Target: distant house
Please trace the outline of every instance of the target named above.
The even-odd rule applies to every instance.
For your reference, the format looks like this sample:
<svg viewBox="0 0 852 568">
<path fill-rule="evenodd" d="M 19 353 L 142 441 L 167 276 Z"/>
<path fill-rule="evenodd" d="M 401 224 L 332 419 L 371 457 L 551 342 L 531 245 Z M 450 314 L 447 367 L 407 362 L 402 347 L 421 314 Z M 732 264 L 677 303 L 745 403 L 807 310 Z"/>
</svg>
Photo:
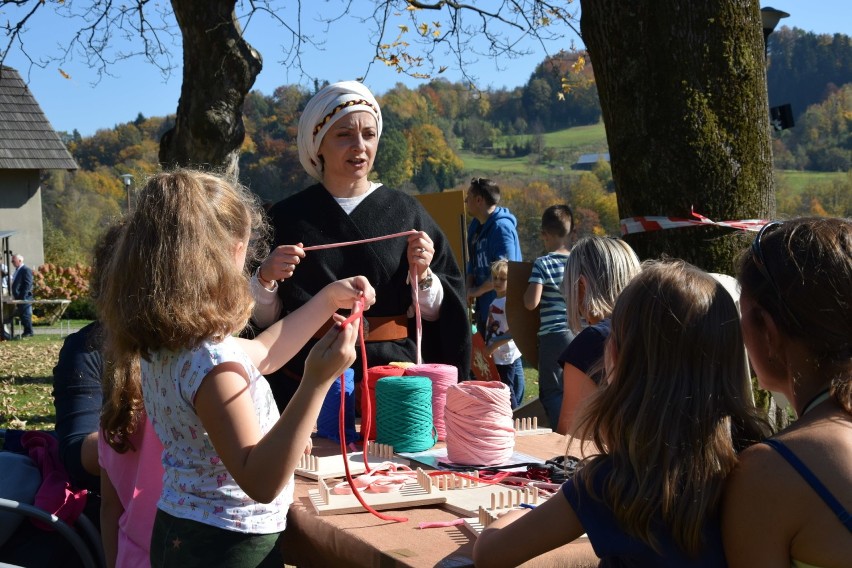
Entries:
<svg viewBox="0 0 852 568">
<path fill-rule="evenodd" d="M 3 65 L 0 69 L 0 233 L 14 234 L 11 244 L 13 252 L 23 255 L 28 266 L 35 268 L 44 263 L 41 187 L 40 182 L 42 170 L 77 170 L 77 165 L 16 70 Z"/>
<path fill-rule="evenodd" d="M 575 163 L 570 167 L 575 170 L 592 170 L 598 161 L 602 160 L 606 162 L 610 162 L 610 155 L 607 151 L 606 153 L 594 153 L 581 155 Z"/>
</svg>

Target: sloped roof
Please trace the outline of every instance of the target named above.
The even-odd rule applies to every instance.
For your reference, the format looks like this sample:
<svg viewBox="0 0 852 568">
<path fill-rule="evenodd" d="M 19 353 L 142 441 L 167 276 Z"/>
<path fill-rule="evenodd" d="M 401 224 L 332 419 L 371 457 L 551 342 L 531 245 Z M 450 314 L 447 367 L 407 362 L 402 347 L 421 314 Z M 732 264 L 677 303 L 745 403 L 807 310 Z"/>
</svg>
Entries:
<svg viewBox="0 0 852 568">
<path fill-rule="evenodd" d="M 599 160 L 603 160 L 609 163 L 610 155 L 607 151 L 606 153 L 596 153 L 584 154 L 579 157 L 575 163 L 578 164 L 596 164 Z"/>
<path fill-rule="evenodd" d="M 4 66 L 0 72 L 0 170 L 5 169 L 78 169 L 77 165 L 16 70 Z"/>
</svg>

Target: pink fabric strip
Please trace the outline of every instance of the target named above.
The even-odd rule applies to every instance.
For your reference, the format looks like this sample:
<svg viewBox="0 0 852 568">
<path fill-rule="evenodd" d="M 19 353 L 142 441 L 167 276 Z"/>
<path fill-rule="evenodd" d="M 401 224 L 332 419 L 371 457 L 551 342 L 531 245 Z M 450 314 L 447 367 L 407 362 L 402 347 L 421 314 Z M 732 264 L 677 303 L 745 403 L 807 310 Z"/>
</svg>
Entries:
<svg viewBox="0 0 852 568">
<path fill-rule="evenodd" d="M 344 420 L 345 396 L 344 389 L 341 388 L 341 396 L 339 422 L 341 447 L 347 483 L 339 485 L 332 489 L 334 493 L 347 491 L 342 485 L 348 485 L 348 489 L 368 512 L 381 519 L 398 522 L 407 522 L 407 517 L 396 517 L 381 513 L 366 503 L 361 495 L 350 471 L 348 460 L 345 459 L 347 444 L 345 436 Z M 413 230 L 367 239 L 303 247 L 304 251 L 320 250 L 366 243 L 417 234 L 417 230 Z M 414 296 L 417 337 L 417 362 L 421 362 L 421 347 L 422 325 L 420 316 L 417 275 L 412 273 L 411 284 Z M 369 396 L 366 390 L 367 367 L 365 341 L 363 331 L 363 318 L 359 322 L 359 339 L 362 357 L 364 395 Z M 352 314 L 342 323 L 341 327 L 349 324 L 364 311 L 364 299 L 359 299 L 353 306 Z M 389 484 L 384 481 L 376 485 L 375 491 L 385 492 L 390 491 L 393 484 Z M 366 448 L 363 453 L 365 466 L 367 473 L 371 473 L 367 458 Z M 341 385 L 344 380 L 341 375 Z"/>
<path fill-rule="evenodd" d="M 413 229 L 408 231 L 377 237 L 360 240 L 326 244 L 322 245 L 317 245 L 301 248 L 305 251 L 321 250 L 367 243 L 404 236 L 408 236 L 419 232 Z"/>
<path fill-rule="evenodd" d="M 439 528 L 456 526 L 464 524 L 464 519 L 460 518 L 449 521 L 422 522 L 418 524 L 418 529 Z"/>
</svg>

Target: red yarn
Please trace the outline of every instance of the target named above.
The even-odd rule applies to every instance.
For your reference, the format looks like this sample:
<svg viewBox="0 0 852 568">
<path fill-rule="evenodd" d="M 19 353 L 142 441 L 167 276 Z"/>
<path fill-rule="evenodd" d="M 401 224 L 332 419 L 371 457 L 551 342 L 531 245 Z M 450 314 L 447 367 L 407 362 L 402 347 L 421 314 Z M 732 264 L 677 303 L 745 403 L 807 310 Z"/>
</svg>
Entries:
<svg viewBox="0 0 852 568">
<path fill-rule="evenodd" d="M 403 376 L 405 369 L 397 366 L 387 365 L 370 367 L 367 371 L 366 377 L 363 381 L 363 387 L 361 401 L 361 434 L 362 438 L 365 443 L 369 440 L 375 440 L 376 409 L 375 386 L 379 379 L 391 376 Z"/>
</svg>

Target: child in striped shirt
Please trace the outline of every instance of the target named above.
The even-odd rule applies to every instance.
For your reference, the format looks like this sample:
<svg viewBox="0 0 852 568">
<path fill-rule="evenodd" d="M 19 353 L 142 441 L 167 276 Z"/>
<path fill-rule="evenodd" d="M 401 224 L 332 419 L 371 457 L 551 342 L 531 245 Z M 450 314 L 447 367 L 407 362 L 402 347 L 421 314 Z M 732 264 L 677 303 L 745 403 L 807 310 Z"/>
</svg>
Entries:
<svg viewBox="0 0 852 568">
<path fill-rule="evenodd" d="M 529 310 L 533 310 L 540 305 L 540 323 L 538 333 L 538 360 L 540 400 L 545 409 L 551 427 L 555 429 L 559 418 L 563 393 L 562 377 L 563 373 L 558 358 L 574 337 L 567 324 L 566 305 L 561 292 L 564 271 L 568 258 L 573 228 L 573 213 L 568 205 L 559 204 L 548 207 L 543 213 L 541 223 L 541 235 L 547 254 L 536 259 L 524 295 L 524 305 Z"/>
</svg>

